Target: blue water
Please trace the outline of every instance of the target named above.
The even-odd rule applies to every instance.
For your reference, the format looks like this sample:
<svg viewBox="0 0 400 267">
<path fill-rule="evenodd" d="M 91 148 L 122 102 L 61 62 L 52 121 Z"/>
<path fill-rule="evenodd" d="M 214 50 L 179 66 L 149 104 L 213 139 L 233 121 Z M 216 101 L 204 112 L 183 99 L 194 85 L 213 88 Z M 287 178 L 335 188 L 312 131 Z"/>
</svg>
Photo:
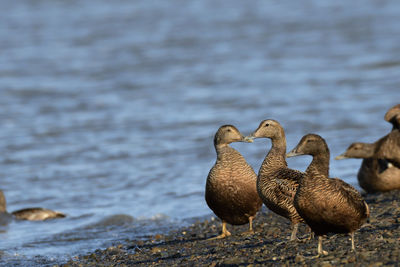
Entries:
<svg viewBox="0 0 400 267">
<path fill-rule="evenodd" d="M 261 119 L 272 118 L 280 121 L 286 131 L 288 149 L 293 148 L 304 133 L 315 132 L 326 138 L 333 157 L 343 152 L 350 143 L 356 141 L 372 142 L 389 132 L 392 127 L 382 119 L 388 108 L 400 102 L 400 2 L 371 0 L 346 2 L 309 0 L 295 1 L 185 1 L 181 0 L 163 1 L 78 1 L 23 0 L 0 2 L 0 188 L 5 192 L 9 211 L 27 207 L 40 206 L 61 211 L 69 215 L 66 219 L 41 222 L 12 221 L 0 227 L 0 265 L 34 265 L 37 259 L 44 259 L 50 263 L 61 263 L 71 257 L 129 239 L 142 238 L 190 222 L 193 218 L 212 216 L 204 200 L 205 179 L 215 160 L 213 135 L 221 124 L 233 124 L 246 135 L 256 129 Z M 252 144 L 234 144 L 254 168 L 258 169 L 271 143 L 266 140 L 257 140 Z M 331 161 L 331 174 L 357 186 L 356 175 L 360 160 Z M 308 157 L 288 158 L 289 167 L 304 170 L 310 161 Z"/>
</svg>

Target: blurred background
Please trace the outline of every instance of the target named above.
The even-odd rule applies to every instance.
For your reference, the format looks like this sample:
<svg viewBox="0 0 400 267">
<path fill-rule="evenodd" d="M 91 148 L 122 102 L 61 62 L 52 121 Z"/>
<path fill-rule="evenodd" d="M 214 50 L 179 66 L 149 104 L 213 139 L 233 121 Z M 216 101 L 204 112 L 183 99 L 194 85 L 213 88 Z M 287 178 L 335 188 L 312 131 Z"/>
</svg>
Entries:
<svg viewBox="0 0 400 267">
<path fill-rule="evenodd" d="M 0 2 L 0 188 L 5 192 L 9 212 L 22 208 L 38 206 L 62 211 L 69 216 L 65 219 L 41 222 L 13 221 L 0 226 L 0 264 L 24 265 L 35 260 L 59 263 L 73 256 L 127 240 L 164 232 L 198 219 L 209 218 L 213 215 L 204 201 L 204 189 L 206 177 L 216 158 L 212 140 L 217 128 L 224 124 L 233 124 L 246 135 L 257 128 L 260 121 L 269 118 L 277 119 L 286 130 L 288 150 L 293 148 L 305 133 L 318 133 L 326 139 L 331 151 L 331 160 L 355 141 L 372 142 L 391 131 L 391 125 L 383 120 L 385 112 L 400 101 L 400 2 L 395 0 L 339 1 L 303 0 L 299 1 L 183 0 L 159 1 L 105 1 L 22 0 Z M 265 139 L 249 144 L 233 144 L 257 171 L 270 146 L 270 141 Z M 357 186 L 356 176 L 361 160 L 331 161 L 331 175 Z M 304 171 L 312 158 L 299 157 L 287 160 L 290 167 Z"/>
</svg>

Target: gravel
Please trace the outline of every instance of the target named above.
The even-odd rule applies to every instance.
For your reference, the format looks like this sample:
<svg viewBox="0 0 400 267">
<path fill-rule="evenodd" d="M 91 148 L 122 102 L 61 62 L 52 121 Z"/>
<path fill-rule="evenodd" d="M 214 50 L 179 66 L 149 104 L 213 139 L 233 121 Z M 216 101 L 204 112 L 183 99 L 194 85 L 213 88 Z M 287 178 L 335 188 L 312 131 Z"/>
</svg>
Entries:
<svg viewBox="0 0 400 267">
<path fill-rule="evenodd" d="M 323 248 L 330 253 L 326 256 L 317 257 L 317 238 L 306 240 L 309 236 L 308 227 L 301 225 L 299 231 L 300 241 L 288 241 L 291 231 L 289 221 L 265 209 L 258 214 L 254 222 L 255 233 L 251 235 L 242 233 L 247 230 L 248 225 L 240 226 L 227 225 L 232 236 L 218 240 L 206 240 L 219 234 L 221 227 L 220 221 L 212 218 L 197 222 L 188 227 L 171 231 L 167 235 L 157 234 L 146 240 L 133 240 L 102 250 L 97 250 L 92 253 L 73 258 L 61 266 L 159 266 L 275 266 L 400 266 L 400 190 L 384 193 L 367 195 L 365 198 L 370 207 L 371 215 L 369 220 L 355 235 L 356 251 L 351 251 L 351 242 L 349 236 L 340 234 L 327 236 L 323 242 Z"/>
</svg>

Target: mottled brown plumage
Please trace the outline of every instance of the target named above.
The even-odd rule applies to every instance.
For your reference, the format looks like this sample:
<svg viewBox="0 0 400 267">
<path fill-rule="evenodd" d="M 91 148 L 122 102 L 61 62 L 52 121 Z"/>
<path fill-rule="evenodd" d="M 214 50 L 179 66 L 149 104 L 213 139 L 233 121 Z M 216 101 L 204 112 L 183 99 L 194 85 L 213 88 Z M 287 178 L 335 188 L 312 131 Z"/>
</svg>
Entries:
<svg viewBox="0 0 400 267">
<path fill-rule="evenodd" d="M 216 238 L 222 238 L 231 234 L 226 229 L 226 223 L 234 225 L 240 225 L 250 223 L 250 231 L 252 231 L 252 221 L 257 212 L 261 208 L 262 202 L 257 193 L 256 184 L 257 176 L 252 168 L 238 151 L 229 146 L 229 143 L 245 141 L 243 136 L 233 125 L 225 125 L 220 127 L 215 135 L 214 144 L 217 154 L 217 159 L 214 165 L 209 172 L 206 183 L 205 198 L 207 203 L 210 208 L 223 222 L 223 227 L 222 234 Z"/>
<path fill-rule="evenodd" d="M 394 129 L 388 134 L 376 142 L 371 144 L 365 143 L 354 143 L 349 146 L 345 153 L 336 157 L 336 159 L 351 158 L 359 158 L 363 159 L 362 163 L 357 176 L 359 184 L 367 193 L 388 191 L 393 190 L 400 189 L 400 132 L 398 129 Z"/>
<path fill-rule="evenodd" d="M 16 219 L 22 220 L 39 221 L 51 219 L 62 218 L 66 217 L 66 215 L 60 212 L 42 208 L 37 207 L 35 208 L 28 208 L 15 211 L 11 213 Z"/>
<path fill-rule="evenodd" d="M 318 254 L 325 253 L 322 249 L 322 236 L 328 233 L 350 233 L 352 240 L 352 249 L 355 250 L 354 241 L 354 232 L 359 229 L 369 216 L 369 210 L 368 206 L 358 191 L 352 186 L 337 178 L 329 178 L 329 162 L 330 156 L 328 147 L 324 139 L 318 135 L 312 134 L 308 134 L 303 137 L 299 143 L 286 157 L 301 155 L 309 155 L 313 156 L 313 160 L 308 167 L 295 195 L 294 204 L 297 210 L 314 232 L 319 238 L 318 249 Z"/>
<path fill-rule="evenodd" d="M 21 220 L 25 220 L 38 221 L 50 219 L 60 218 L 67 217 L 63 213 L 47 209 L 39 208 L 25 208 L 27 209 L 23 209 L 12 212 L 11 215 L 17 219 Z M 2 191 L 0 189 L 0 212 L 7 213 L 6 208 L 6 200 L 4 195 Z"/>
<path fill-rule="evenodd" d="M 257 183 L 257 189 L 260 196 L 266 206 L 272 211 L 279 215 L 289 219 L 293 225 L 293 229 L 290 240 L 296 239 L 298 224 L 303 221 L 293 205 L 294 198 L 298 185 L 299 180 L 305 175 L 302 172 L 288 168 L 285 158 L 286 150 L 286 140 L 283 127 L 277 121 L 269 119 L 262 121 L 254 133 L 249 136 L 249 138 L 267 138 L 271 139 L 272 145 L 261 166 L 258 174 Z"/>
<path fill-rule="evenodd" d="M 385 120 L 389 122 L 393 125 L 393 130 L 396 129 L 400 130 L 400 104 L 397 104 L 388 110 L 384 117 Z"/>
</svg>

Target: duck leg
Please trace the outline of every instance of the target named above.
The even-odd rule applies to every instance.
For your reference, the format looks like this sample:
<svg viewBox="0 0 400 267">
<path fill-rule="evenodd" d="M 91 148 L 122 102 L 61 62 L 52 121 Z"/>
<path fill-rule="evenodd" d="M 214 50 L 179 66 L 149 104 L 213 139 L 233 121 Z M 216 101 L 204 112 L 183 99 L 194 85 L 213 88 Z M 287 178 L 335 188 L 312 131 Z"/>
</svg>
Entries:
<svg viewBox="0 0 400 267">
<path fill-rule="evenodd" d="M 254 233 L 253 226 L 253 222 L 254 216 L 250 216 L 249 219 L 249 230 L 247 230 L 251 233 Z"/>
<path fill-rule="evenodd" d="M 309 228 L 309 233 L 310 233 L 308 238 L 307 239 L 307 240 L 311 240 L 314 239 L 314 233 L 310 227 Z"/>
<path fill-rule="evenodd" d="M 291 235 L 290 240 L 291 241 L 297 240 L 297 234 L 299 223 L 295 223 L 297 224 L 293 224 L 293 227 Z"/>
<path fill-rule="evenodd" d="M 244 232 L 240 234 L 242 235 L 249 235 L 254 234 L 253 226 L 253 222 L 254 216 L 251 216 L 247 219 L 249 219 L 249 230 L 248 230 Z"/>
<path fill-rule="evenodd" d="M 314 239 L 314 233 L 310 227 L 308 227 L 308 230 L 309 234 L 307 234 L 303 237 L 301 237 L 300 241 L 304 242 L 310 240 Z"/>
<path fill-rule="evenodd" d="M 354 236 L 354 232 L 352 232 L 350 233 L 351 237 L 351 242 L 352 250 L 355 251 Z"/>
<path fill-rule="evenodd" d="M 323 237 L 322 236 L 318 236 L 318 253 L 319 257 L 321 255 L 328 255 L 328 252 L 323 250 L 322 247 L 322 241 Z"/>
<path fill-rule="evenodd" d="M 222 233 L 219 235 L 215 237 L 208 239 L 209 240 L 221 239 L 231 235 L 231 234 L 226 228 L 226 222 L 224 221 L 222 221 Z"/>
</svg>

